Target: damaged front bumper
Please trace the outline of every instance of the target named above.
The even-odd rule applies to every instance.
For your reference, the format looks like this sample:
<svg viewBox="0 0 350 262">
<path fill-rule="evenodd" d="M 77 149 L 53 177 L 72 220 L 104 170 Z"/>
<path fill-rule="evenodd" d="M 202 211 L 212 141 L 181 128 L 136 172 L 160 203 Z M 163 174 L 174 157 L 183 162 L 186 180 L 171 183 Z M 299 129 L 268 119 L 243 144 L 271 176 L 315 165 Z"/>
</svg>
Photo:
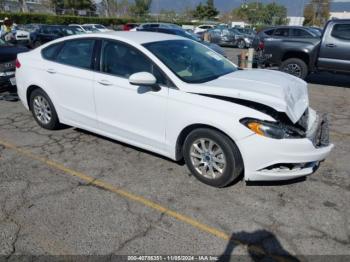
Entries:
<svg viewBox="0 0 350 262">
<path fill-rule="evenodd" d="M 326 115 L 318 115 L 312 126 L 307 132 L 306 138 L 298 139 L 284 139 L 278 140 L 264 137 L 257 135 L 253 135 L 242 140 L 238 143 L 243 157 L 245 169 L 245 180 L 250 181 L 261 181 L 284 180 L 292 179 L 311 174 L 316 171 L 319 165 L 330 153 L 334 145 L 329 143 L 329 135 L 328 120 Z"/>
</svg>

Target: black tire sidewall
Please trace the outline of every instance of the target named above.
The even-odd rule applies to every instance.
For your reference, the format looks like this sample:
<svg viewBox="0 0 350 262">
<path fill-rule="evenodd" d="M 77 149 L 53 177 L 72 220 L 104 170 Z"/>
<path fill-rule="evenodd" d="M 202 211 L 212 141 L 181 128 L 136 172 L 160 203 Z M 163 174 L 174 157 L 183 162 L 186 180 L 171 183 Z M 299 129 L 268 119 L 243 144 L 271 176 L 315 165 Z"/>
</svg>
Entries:
<svg viewBox="0 0 350 262">
<path fill-rule="evenodd" d="M 225 135 L 217 131 L 210 129 L 205 128 L 201 128 L 193 131 L 189 134 L 185 140 L 183 149 L 183 153 L 184 159 L 188 168 L 193 175 L 200 181 L 208 185 L 215 187 L 225 187 L 237 178 L 240 174 L 243 169 L 243 164 L 241 158 L 240 153 L 236 145 Z M 222 149 L 225 155 L 226 161 L 226 167 L 224 172 L 219 178 L 215 179 L 210 179 L 206 178 L 197 172 L 195 168 L 192 163 L 190 155 L 190 151 L 192 143 L 201 138 L 207 138 L 212 140 L 216 142 Z"/>
<path fill-rule="evenodd" d="M 286 72 L 282 70 L 286 65 L 291 64 L 297 64 L 301 69 L 301 74 L 300 78 L 303 79 L 305 79 L 307 77 L 308 73 L 308 67 L 306 63 L 302 60 L 297 58 L 291 58 L 282 62 L 281 66 L 280 67 L 280 71 Z"/>
<path fill-rule="evenodd" d="M 36 122 L 42 127 L 46 129 L 52 130 L 59 129 L 60 127 L 60 125 L 58 117 L 54 106 L 50 98 L 49 97 L 43 90 L 39 89 L 35 89 L 30 95 L 30 109 Z M 37 96 L 41 96 L 45 98 L 48 102 L 51 110 L 51 120 L 48 124 L 44 124 L 39 121 L 36 116 L 33 108 L 33 104 L 34 98 Z"/>
</svg>

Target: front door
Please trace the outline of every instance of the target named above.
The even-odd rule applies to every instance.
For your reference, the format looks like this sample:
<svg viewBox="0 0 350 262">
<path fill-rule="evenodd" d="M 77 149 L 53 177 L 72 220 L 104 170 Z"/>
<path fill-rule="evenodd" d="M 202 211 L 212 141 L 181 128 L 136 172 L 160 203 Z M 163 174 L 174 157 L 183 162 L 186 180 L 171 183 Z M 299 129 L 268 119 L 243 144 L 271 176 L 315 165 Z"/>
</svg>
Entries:
<svg viewBox="0 0 350 262">
<path fill-rule="evenodd" d="M 99 124 L 101 130 L 110 136 L 114 138 L 125 142 L 161 153 L 165 153 L 165 120 L 167 107 L 168 91 L 166 84 L 166 79 L 156 66 L 141 52 L 135 48 L 125 43 L 117 41 L 105 40 L 101 44 L 100 72 L 96 73 L 95 90 L 95 98 L 97 117 Z M 150 87 L 131 85 L 128 79 L 132 74 L 139 72 L 148 72 L 153 74 L 157 79 L 160 88 L 157 92 Z"/>
<path fill-rule="evenodd" d="M 350 72 L 350 54 L 349 50 L 350 44 L 350 22 L 337 22 L 336 24 L 330 25 L 324 35 L 324 38 L 321 45 L 319 57 L 318 62 L 318 67 L 321 69 L 333 70 L 338 71 Z"/>
</svg>

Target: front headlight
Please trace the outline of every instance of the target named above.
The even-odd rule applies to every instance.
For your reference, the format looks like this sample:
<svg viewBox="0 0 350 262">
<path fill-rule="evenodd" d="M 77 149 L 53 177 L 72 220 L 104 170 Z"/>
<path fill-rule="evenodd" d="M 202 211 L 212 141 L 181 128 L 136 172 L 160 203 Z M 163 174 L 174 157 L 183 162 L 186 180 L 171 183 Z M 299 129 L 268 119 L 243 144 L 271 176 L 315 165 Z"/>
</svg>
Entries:
<svg viewBox="0 0 350 262">
<path fill-rule="evenodd" d="M 249 118 L 245 118 L 239 121 L 249 129 L 258 135 L 276 139 L 293 138 L 301 138 L 305 137 L 305 133 L 300 130 L 299 129 L 284 125 L 274 122 L 265 121 L 254 119 Z"/>
<path fill-rule="evenodd" d="M 252 40 L 248 38 L 244 38 L 244 40 L 248 43 L 252 42 L 250 41 Z"/>
</svg>

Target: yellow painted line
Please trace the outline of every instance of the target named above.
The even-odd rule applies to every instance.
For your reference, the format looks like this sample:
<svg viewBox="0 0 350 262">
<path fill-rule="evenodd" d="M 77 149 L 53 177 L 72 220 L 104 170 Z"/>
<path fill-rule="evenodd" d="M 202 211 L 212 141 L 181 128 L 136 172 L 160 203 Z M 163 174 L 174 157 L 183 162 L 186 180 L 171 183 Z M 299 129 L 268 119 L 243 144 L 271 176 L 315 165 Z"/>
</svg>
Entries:
<svg viewBox="0 0 350 262">
<path fill-rule="evenodd" d="M 149 207 L 159 212 L 167 215 L 192 226 L 202 231 L 210 234 L 227 241 L 230 240 L 230 235 L 213 227 L 209 226 L 189 217 L 167 208 L 143 197 L 129 192 L 98 179 L 96 179 L 83 173 L 73 170 L 59 163 L 43 157 L 38 156 L 34 154 L 11 143 L 1 140 L 0 139 L 0 144 L 21 154 L 27 157 L 32 159 L 43 163 L 50 167 L 61 171 L 69 175 L 79 178 L 87 183 L 104 189 L 117 194 L 125 198 L 144 205 Z"/>
<path fill-rule="evenodd" d="M 43 163 L 50 167 L 72 176 L 77 177 L 91 185 L 93 185 L 114 193 L 119 195 L 129 200 L 142 204 L 177 220 L 187 224 L 199 230 L 210 234 L 226 241 L 229 241 L 237 245 L 245 245 L 252 253 L 263 255 L 268 255 L 260 246 L 252 245 L 247 246 L 247 244 L 236 239 L 232 239 L 230 235 L 220 230 L 200 222 L 192 218 L 167 208 L 143 197 L 114 186 L 101 180 L 95 178 L 69 168 L 59 163 L 43 157 L 38 156 L 27 150 L 21 148 L 13 144 L 0 139 L 0 143 L 7 148 L 14 150 L 16 152 L 29 158 Z M 277 261 L 293 261 L 286 257 L 275 255 L 269 255 Z"/>
</svg>

